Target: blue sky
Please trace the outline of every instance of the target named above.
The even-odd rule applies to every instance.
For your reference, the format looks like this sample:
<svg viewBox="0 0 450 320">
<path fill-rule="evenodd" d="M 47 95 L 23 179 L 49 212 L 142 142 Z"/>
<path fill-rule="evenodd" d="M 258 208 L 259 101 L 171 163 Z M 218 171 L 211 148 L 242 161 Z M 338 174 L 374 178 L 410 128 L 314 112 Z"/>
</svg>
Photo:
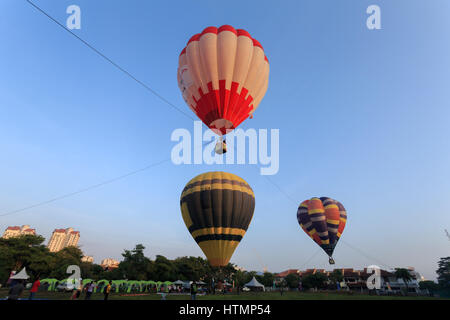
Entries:
<svg viewBox="0 0 450 320">
<path fill-rule="evenodd" d="M 348 211 L 348 224 L 335 253 L 336 266 L 358 268 L 381 262 L 391 266 L 413 266 L 427 278 L 435 278 L 438 258 L 449 255 L 450 245 L 443 229 L 450 229 L 450 142 L 449 138 L 450 100 L 450 57 L 448 1 L 199 1 L 140 1 L 34 0 L 37 4 L 62 23 L 67 19 L 66 7 L 76 3 L 82 10 L 82 29 L 73 31 L 185 112 L 190 113 L 177 88 L 176 73 L 179 53 L 190 36 L 211 25 L 229 24 L 247 30 L 262 43 L 271 65 L 269 89 L 253 119 L 243 122 L 242 128 L 280 129 L 280 171 L 270 178 L 298 203 L 313 196 L 329 196 L 342 202 Z M 167 158 L 175 143 L 170 141 L 172 130 L 179 128 L 193 129 L 193 123 L 113 67 L 24 1 L 7 0 L 0 3 L 0 35 L 3 40 L 0 58 L 0 214 L 14 210 L 92 185 Z M 16 214 L 0 217 L 0 226 L 29 224 L 48 239 L 54 228 L 71 227 L 81 231 L 81 248 L 98 262 L 105 257 L 119 258 L 122 251 L 143 242 L 150 257 L 160 253 L 170 258 L 185 255 L 203 255 L 184 226 L 179 207 L 179 196 L 186 182 L 199 173 L 215 170 L 230 171 L 248 180 L 256 195 L 256 209 L 252 223 L 231 261 L 248 269 L 280 271 L 290 268 L 329 268 L 325 253 L 319 252 L 308 262 L 318 249 L 296 223 L 297 204 L 290 201 L 262 176 L 254 165 L 175 165 L 167 163 L 94 190 Z M 366 8 L 373 3 L 381 7 L 382 30 L 368 30 Z M 360 248 L 364 255 L 349 246 Z"/>
</svg>

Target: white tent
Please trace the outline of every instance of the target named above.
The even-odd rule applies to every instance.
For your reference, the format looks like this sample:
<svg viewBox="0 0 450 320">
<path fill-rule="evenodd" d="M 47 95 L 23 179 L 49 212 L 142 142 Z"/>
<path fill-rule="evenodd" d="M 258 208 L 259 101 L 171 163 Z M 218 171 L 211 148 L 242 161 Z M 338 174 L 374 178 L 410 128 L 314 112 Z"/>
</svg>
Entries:
<svg viewBox="0 0 450 320">
<path fill-rule="evenodd" d="M 262 288 L 263 291 L 265 291 L 265 289 L 264 285 L 258 282 L 254 276 L 251 281 L 244 285 L 244 287 L 253 288 Z"/>
<path fill-rule="evenodd" d="M 17 273 L 10 278 L 10 279 L 19 280 L 25 280 L 29 278 L 29 277 L 26 272 L 26 268 L 25 267 L 18 273 Z"/>
</svg>

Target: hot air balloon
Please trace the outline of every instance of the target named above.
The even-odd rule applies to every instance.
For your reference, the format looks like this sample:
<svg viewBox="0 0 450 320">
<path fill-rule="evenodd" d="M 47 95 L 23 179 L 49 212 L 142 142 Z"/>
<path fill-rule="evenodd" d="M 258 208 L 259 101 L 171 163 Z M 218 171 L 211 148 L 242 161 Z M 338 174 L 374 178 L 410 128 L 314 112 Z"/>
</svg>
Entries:
<svg viewBox="0 0 450 320">
<path fill-rule="evenodd" d="M 201 174 L 189 181 L 182 192 L 180 202 L 182 216 L 187 228 L 208 259 L 211 266 L 226 266 L 239 243 L 246 232 L 253 215 L 255 204 L 255 197 L 251 188 L 245 180 L 233 174 L 224 172 L 210 172 Z"/>
<path fill-rule="evenodd" d="M 315 198 L 303 201 L 300 205 L 297 212 L 297 219 L 302 229 L 329 255 L 329 264 L 335 264 L 332 255 L 336 245 L 341 236 L 346 224 L 347 216 L 344 206 L 339 202 L 333 199 L 327 197 Z"/>
<path fill-rule="evenodd" d="M 178 84 L 184 99 L 190 108 L 203 122 L 207 126 L 221 137 L 235 128 L 242 122 L 254 113 L 265 94 L 268 86 L 269 68 L 268 60 L 260 43 L 252 37 L 247 31 L 240 29 L 235 29 L 227 24 L 218 28 L 209 27 L 191 37 L 186 46 L 181 52 L 177 74 Z"/>
</svg>

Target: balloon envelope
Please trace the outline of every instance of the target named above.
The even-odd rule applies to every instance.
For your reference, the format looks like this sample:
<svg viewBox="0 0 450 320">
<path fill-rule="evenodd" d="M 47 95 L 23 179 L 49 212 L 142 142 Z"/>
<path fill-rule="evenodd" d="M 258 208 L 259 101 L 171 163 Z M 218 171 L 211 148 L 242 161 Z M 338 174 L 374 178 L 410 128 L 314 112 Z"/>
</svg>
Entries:
<svg viewBox="0 0 450 320">
<path fill-rule="evenodd" d="M 227 265 L 232 255 L 245 233 L 252 219 L 255 205 L 255 199 L 253 191 L 246 181 L 234 174 L 223 172 L 207 172 L 199 175 L 187 183 L 181 195 L 180 204 L 183 219 L 189 231 L 208 259 L 212 266 L 223 266 Z"/>
<path fill-rule="evenodd" d="M 343 205 L 339 202 L 333 199 L 327 197 L 315 198 L 303 201 L 300 205 L 297 212 L 297 219 L 302 229 L 331 257 L 335 247 L 346 225 L 347 217 L 346 211 Z"/>
<path fill-rule="evenodd" d="M 240 29 L 235 29 L 231 26 L 225 25 L 218 28 L 214 27 L 208 27 L 201 33 L 192 36 L 180 54 L 177 75 L 179 87 L 185 101 L 194 113 L 212 130 L 219 135 L 223 135 L 237 127 L 240 123 L 253 114 L 264 96 L 268 86 L 269 68 L 268 60 L 260 43 L 251 37 L 247 31 Z"/>
</svg>

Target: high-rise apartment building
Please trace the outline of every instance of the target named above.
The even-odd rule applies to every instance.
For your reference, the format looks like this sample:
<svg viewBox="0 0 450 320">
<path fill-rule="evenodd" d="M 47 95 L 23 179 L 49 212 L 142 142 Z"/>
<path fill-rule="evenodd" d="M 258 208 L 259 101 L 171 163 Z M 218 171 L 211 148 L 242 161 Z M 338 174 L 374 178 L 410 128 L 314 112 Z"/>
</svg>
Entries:
<svg viewBox="0 0 450 320">
<path fill-rule="evenodd" d="M 6 239 L 16 237 L 23 235 L 36 235 L 36 233 L 35 229 L 31 229 L 29 225 L 24 225 L 20 227 L 18 226 L 11 226 L 7 227 L 2 237 Z"/>
<path fill-rule="evenodd" d="M 84 256 L 81 258 L 81 262 L 92 263 L 94 262 L 94 258 L 91 256 Z"/>
<path fill-rule="evenodd" d="M 111 258 L 107 258 L 102 260 L 100 265 L 105 269 L 113 269 L 118 268 L 119 265 L 119 261 L 116 260 Z"/>
<path fill-rule="evenodd" d="M 66 247 L 72 246 L 76 246 L 79 240 L 80 236 L 79 231 L 74 231 L 73 228 L 68 228 L 66 229 L 55 229 L 49 241 L 47 246 L 51 252 L 56 252 L 61 250 Z"/>
</svg>

